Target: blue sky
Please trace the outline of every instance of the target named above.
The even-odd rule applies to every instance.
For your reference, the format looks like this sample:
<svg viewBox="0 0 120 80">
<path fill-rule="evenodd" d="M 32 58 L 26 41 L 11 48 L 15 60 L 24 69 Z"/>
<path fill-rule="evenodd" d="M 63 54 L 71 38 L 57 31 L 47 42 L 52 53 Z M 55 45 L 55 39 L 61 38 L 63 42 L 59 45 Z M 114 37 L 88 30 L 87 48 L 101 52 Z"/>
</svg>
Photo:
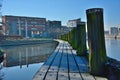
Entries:
<svg viewBox="0 0 120 80">
<path fill-rule="evenodd" d="M 66 25 L 66 22 L 71 19 L 81 18 L 82 20 L 86 22 L 86 9 L 92 8 L 96 8 L 96 7 L 105 9 L 104 10 L 104 21 L 105 29 L 106 29 L 112 26 L 120 27 L 120 0 L 3 0 L 2 13 L 4 15 L 9 15 L 24 16 L 41 17 L 46 18 L 48 20 L 61 20 L 63 25 Z"/>
</svg>

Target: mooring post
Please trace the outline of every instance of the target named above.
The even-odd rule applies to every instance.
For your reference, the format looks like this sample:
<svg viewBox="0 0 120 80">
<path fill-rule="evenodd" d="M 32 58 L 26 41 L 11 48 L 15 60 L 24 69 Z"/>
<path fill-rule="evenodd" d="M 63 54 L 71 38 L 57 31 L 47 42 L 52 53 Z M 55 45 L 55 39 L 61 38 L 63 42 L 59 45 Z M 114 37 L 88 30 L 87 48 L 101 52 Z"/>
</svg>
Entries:
<svg viewBox="0 0 120 80">
<path fill-rule="evenodd" d="M 65 36 L 66 34 L 66 41 L 68 41 L 68 34 L 66 32 Z"/>
<path fill-rule="evenodd" d="M 72 40 L 71 38 L 72 42 L 72 46 L 74 50 L 75 49 L 77 48 L 77 42 L 76 37 L 77 39 L 76 35 L 77 33 L 76 32 L 76 28 L 75 26 L 72 30 L 71 36 Z"/>
<path fill-rule="evenodd" d="M 73 43 L 73 29 L 69 32 L 70 36 L 70 44 L 72 47 Z"/>
<path fill-rule="evenodd" d="M 70 44 L 70 32 L 68 32 L 68 41 Z"/>
<path fill-rule="evenodd" d="M 65 33 L 63 36 L 63 40 L 65 40 Z"/>
<path fill-rule="evenodd" d="M 61 38 L 63 41 L 63 35 L 62 33 Z"/>
<path fill-rule="evenodd" d="M 69 31 L 69 42 L 72 47 L 72 31 L 73 30 Z"/>
<path fill-rule="evenodd" d="M 65 34 L 63 34 L 63 40 L 65 40 Z"/>
<path fill-rule="evenodd" d="M 89 57 L 89 61 L 90 73 L 96 75 L 101 75 L 103 72 L 104 65 L 107 60 L 106 54 L 105 43 L 104 34 L 104 30 L 103 15 L 103 9 L 101 8 L 94 8 L 86 10 L 87 17 L 87 21 L 88 37 L 88 43 L 90 52 Z"/>
<path fill-rule="evenodd" d="M 80 22 L 78 24 L 77 22 L 76 33 L 77 47 L 77 55 L 80 55 L 81 56 L 86 54 L 86 33 L 85 22 Z"/>
</svg>

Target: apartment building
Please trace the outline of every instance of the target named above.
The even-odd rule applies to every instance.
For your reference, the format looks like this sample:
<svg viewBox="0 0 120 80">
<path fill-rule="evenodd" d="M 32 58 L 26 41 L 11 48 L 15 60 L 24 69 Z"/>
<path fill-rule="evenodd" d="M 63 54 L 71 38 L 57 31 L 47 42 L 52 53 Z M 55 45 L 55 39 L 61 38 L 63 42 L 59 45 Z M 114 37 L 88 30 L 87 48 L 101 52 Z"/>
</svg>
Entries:
<svg viewBox="0 0 120 80">
<path fill-rule="evenodd" d="M 4 35 L 15 36 L 20 35 L 18 36 L 29 37 L 42 37 L 44 34 L 45 29 L 46 25 L 46 18 L 31 17 L 22 16 L 18 16 L 4 15 L 6 16 L 2 16 L 2 25 L 3 23 L 2 28 L 2 34 Z"/>
<path fill-rule="evenodd" d="M 68 20 L 67 25 L 67 27 L 77 27 L 77 23 L 81 22 L 81 18 L 77 18 L 79 19 Z"/>
<path fill-rule="evenodd" d="M 110 27 L 110 34 L 112 35 L 116 35 L 114 36 L 118 35 L 119 31 L 118 27 Z"/>
<path fill-rule="evenodd" d="M 57 38 L 58 34 L 59 36 L 61 32 L 61 21 L 52 21 L 48 20 L 47 22 L 47 26 L 46 31 L 47 29 L 46 33 L 47 32 L 49 38 Z"/>
</svg>

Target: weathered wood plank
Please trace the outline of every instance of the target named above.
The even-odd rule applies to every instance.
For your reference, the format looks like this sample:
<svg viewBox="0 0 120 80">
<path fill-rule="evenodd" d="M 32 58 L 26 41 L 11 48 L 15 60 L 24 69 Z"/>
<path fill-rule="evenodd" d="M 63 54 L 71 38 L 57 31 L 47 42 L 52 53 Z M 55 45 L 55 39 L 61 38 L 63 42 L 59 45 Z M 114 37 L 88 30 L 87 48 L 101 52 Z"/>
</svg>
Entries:
<svg viewBox="0 0 120 80">
<path fill-rule="evenodd" d="M 54 59 L 55 58 L 60 47 L 63 45 L 61 44 L 58 45 L 59 48 L 56 48 L 56 49 L 48 59 L 40 69 L 33 78 L 33 80 L 43 80 L 45 77 L 47 73 L 47 72 L 51 65 Z"/>
<path fill-rule="evenodd" d="M 82 80 L 82 77 L 81 77 L 76 63 L 72 53 L 70 49 L 68 51 L 69 55 L 68 53 L 68 60 L 69 68 L 69 72 L 70 80 Z"/>
<path fill-rule="evenodd" d="M 55 54 L 58 54 L 56 53 L 57 52 L 53 53 L 52 57 L 50 57 L 40 69 L 33 78 L 33 80 L 43 80 L 45 77 L 50 66 L 52 62 L 55 57 Z M 54 55 L 54 56 L 53 57 L 53 55 Z"/>
<path fill-rule="evenodd" d="M 88 68 L 88 61 L 83 57 L 81 57 L 74 54 L 76 54 L 75 50 L 72 50 L 72 48 L 67 42 L 63 42 L 61 41 L 55 50 L 44 64 L 36 74 L 33 78 L 33 80 L 107 80 L 106 78 L 98 77 L 95 76 L 95 78 L 92 74 L 91 76 L 88 71 L 89 71 Z"/>
<path fill-rule="evenodd" d="M 55 57 L 57 53 L 58 52 L 53 52 L 53 53 L 44 64 L 45 65 L 50 65 L 53 60 Z"/>
<path fill-rule="evenodd" d="M 70 80 L 83 80 L 79 73 L 71 73 L 73 72 L 69 73 L 70 77 Z"/>
<path fill-rule="evenodd" d="M 103 77 L 99 77 L 95 76 L 95 79 L 98 80 L 108 80 L 108 79 Z"/>
<path fill-rule="evenodd" d="M 95 80 L 95 78 L 91 75 L 88 73 L 81 73 L 81 75 L 83 79 L 84 80 Z"/>
<path fill-rule="evenodd" d="M 82 57 L 79 57 L 75 55 L 75 52 L 74 54 L 72 49 L 71 52 L 72 53 L 77 66 L 78 66 L 79 71 L 78 69 L 79 72 L 80 70 L 80 74 L 83 80 L 95 80 L 94 77 L 95 76 L 90 75 L 88 72 L 88 65 L 86 61 L 86 65 L 84 60 L 87 60 Z M 86 72 L 88 73 L 81 73 L 83 72 L 87 71 Z"/>
<path fill-rule="evenodd" d="M 70 44 L 65 45 L 67 46 L 67 49 L 72 49 L 72 46 L 71 48 Z"/>
<path fill-rule="evenodd" d="M 65 49 L 63 53 L 65 54 L 62 55 L 61 64 L 60 65 L 59 72 L 68 72 L 68 66 L 67 55 L 67 51 Z"/>
<path fill-rule="evenodd" d="M 69 80 L 68 71 L 67 73 L 65 72 L 58 72 L 58 80 Z"/>
<path fill-rule="evenodd" d="M 79 72 L 78 68 L 75 62 L 72 54 L 69 54 L 68 57 L 69 68 L 69 72 Z"/>
<path fill-rule="evenodd" d="M 60 66 L 58 74 L 58 80 L 69 80 L 68 70 L 68 66 L 67 55 L 67 49 L 66 51 L 64 48 L 63 53 Z M 65 46 L 65 45 L 64 44 L 64 46 Z"/>
<path fill-rule="evenodd" d="M 50 66 L 46 66 L 44 64 L 33 78 L 33 80 L 43 80 L 49 67 Z"/>
<path fill-rule="evenodd" d="M 79 70 L 81 73 L 84 72 L 89 72 L 88 64 L 85 64 L 81 57 L 74 55 L 76 61 L 79 68 Z"/>
<path fill-rule="evenodd" d="M 61 60 L 60 62 L 62 55 L 62 49 L 58 49 L 60 50 L 58 51 L 56 56 L 48 71 L 46 76 L 45 80 L 50 80 L 48 79 L 55 80 L 57 79 L 58 69 L 59 71 L 59 67 Z M 60 48 L 62 48 L 61 46 Z"/>
<path fill-rule="evenodd" d="M 86 65 L 90 65 L 89 64 L 88 60 L 84 57 L 81 57 L 81 59 Z"/>
<path fill-rule="evenodd" d="M 45 80 L 57 80 L 57 76 L 56 72 L 48 72 L 46 76 Z"/>
</svg>

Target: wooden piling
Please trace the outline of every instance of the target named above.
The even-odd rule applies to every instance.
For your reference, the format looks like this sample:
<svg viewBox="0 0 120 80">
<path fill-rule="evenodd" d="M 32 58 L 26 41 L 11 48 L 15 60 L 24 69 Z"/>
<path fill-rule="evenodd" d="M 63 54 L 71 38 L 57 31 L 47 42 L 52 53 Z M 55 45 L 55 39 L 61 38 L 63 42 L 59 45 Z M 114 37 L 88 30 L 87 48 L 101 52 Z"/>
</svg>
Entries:
<svg viewBox="0 0 120 80">
<path fill-rule="evenodd" d="M 77 48 L 77 43 L 76 36 L 77 32 L 76 31 L 76 27 L 74 27 L 71 32 L 71 44 L 74 50 L 75 49 Z"/>
<path fill-rule="evenodd" d="M 101 75 L 104 69 L 103 68 L 105 67 L 103 67 L 106 61 L 107 61 L 106 54 L 105 43 L 104 34 L 104 30 L 103 15 L 103 9 L 101 8 L 94 8 L 86 10 L 87 17 L 87 21 L 88 37 L 88 43 L 90 52 L 89 56 L 89 60 L 90 72 L 91 73 L 95 75 Z"/>
<path fill-rule="evenodd" d="M 76 34 L 77 48 L 77 55 L 81 55 L 79 56 L 85 55 L 86 51 L 86 33 L 85 22 L 79 22 L 81 23 L 77 23 Z"/>
</svg>

